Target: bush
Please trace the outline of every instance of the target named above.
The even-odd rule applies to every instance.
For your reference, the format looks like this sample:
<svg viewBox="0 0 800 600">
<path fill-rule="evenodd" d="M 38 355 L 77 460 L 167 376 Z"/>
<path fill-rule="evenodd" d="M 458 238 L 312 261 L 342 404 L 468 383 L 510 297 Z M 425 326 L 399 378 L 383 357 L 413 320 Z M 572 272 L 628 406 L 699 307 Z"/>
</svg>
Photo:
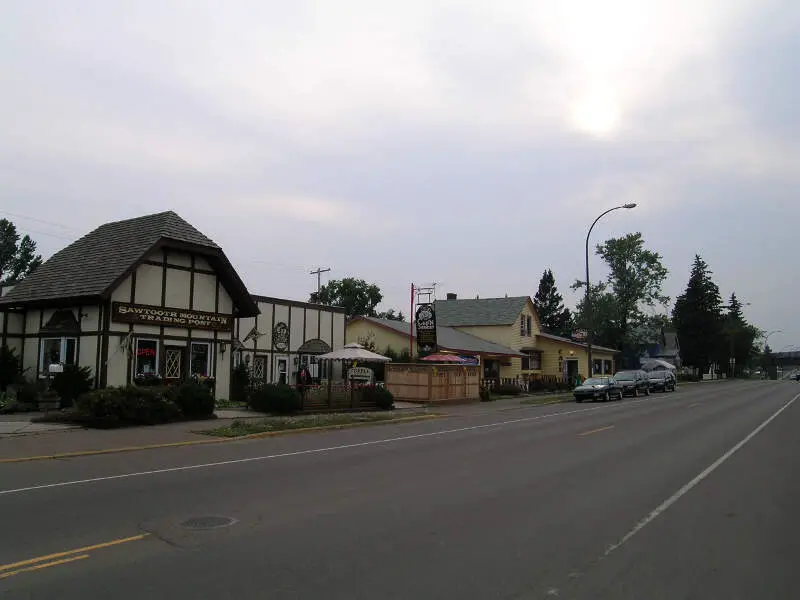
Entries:
<svg viewBox="0 0 800 600">
<path fill-rule="evenodd" d="M 231 389 L 231 402 L 238 403 L 246 403 L 248 399 L 248 391 L 250 387 L 250 373 L 247 364 L 243 362 L 239 362 L 232 372 Z"/>
<path fill-rule="evenodd" d="M 61 373 L 57 373 L 54 377 L 52 382 L 51 387 L 58 395 L 60 399 L 60 408 L 66 408 L 71 407 L 79 396 L 91 390 L 93 384 L 91 370 L 89 367 L 80 367 L 76 365 L 66 365 Z"/>
<path fill-rule="evenodd" d="M 488 388 L 481 388 L 479 392 L 479 397 L 481 402 L 489 402 L 493 400 L 493 398 L 491 392 Z"/>
<path fill-rule="evenodd" d="M 20 404 L 37 406 L 41 396 L 45 389 L 45 385 L 41 382 L 25 382 L 17 389 L 17 400 Z"/>
<path fill-rule="evenodd" d="M 518 395 L 522 392 L 519 386 L 515 384 L 502 384 L 497 386 L 492 390 L 495 394 L 500 395 Z"/>
<path fill-rule="evenodd" d="M 181 408 L 170 398 L 176 391 L 165 388 L 129 386 L 125 388 L 107 388 L 91 391 L 79 397 L 75 404 L 75 409 L 69 413 L 75 422 L 100 427 L 110 427 L 126 425 L 150 425 L 164 423 L 176 420 L 181 416 Z"/>
<path fill-rule="evenodd" d="M 373 404 L 380 410 L 394 410 L 394 398 L 392 393 L 387 388 L 380 386 L 368 386 L 361 389 L 364 396 L 362 396 L 364 404 Z"/>
<path fill-rule="evenodd" d="M 299 410 L 301 404 L 301 400 L 299 392 L 289 385 L 283 384 L 266 384 L 257 389 L 250 392 L 248 399 L 248 403 L 251 409 L 258 412 L 262 412 L 280 414 L 290 414 Z"/>
<path fill-rule="evenodd" d="M 4 345 L 0 349 L 0 391 L 5 391 L 9 385 L 15 384 L 21 372 L 21 362 L 14 349 Z"/>
<path fill-rule="evenodd" d="M 176 388 L 172 388 L 167 396 L 178 406 L 185 417 L 209 417 L 213 415 L 215 406 L 215 402 L 212 389 L 207 383 L 191 382 L 187 382 Z"/>
<path fill-rule="evenodd" d="M 144 375 L 139 375 L 134 378 L 134 384 L 141 387 L 156 386 L 162 386 L 163 382 L 160 375 L 156 374 L 142 374 Z"/>
</svg>

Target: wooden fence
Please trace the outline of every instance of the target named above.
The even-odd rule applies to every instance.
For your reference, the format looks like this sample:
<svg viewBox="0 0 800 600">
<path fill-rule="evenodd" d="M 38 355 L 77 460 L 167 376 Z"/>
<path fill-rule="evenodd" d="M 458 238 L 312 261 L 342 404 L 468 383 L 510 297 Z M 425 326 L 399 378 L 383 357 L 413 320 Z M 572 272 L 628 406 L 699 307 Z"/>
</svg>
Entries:
<svg viewBox="0 0 800 600">
<path fill-rule="evenodd" d="M 387 363 L 385 370 L 385 384 L 396 400 L 411 402 L 432 402 L 443 403 L 466 402 L 479 399 L 480 385 L 480 370 L 479 366 L 452 364 L 448 365 L 401 364 Z"/>
</svg>

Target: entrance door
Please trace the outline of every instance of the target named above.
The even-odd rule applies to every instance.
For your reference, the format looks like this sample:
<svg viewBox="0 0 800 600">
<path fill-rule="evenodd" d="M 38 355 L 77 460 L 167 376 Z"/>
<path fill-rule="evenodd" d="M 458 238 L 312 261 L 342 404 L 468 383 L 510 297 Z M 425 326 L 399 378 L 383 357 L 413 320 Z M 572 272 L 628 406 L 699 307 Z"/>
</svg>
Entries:
<svg viewBox="0 0 800 600">
<path fill-rule="evenodd" d="M 183 379 L 183 359 L 185 348 L 178 346 L 165 346 L 164 379 L 166 380 L 175 381 Z"/>
<path fill-rule="evenodd" d="M 276 357 L 275 368 L 274 381 L 277 383 L 288 384 L 288 367 L 289 359 L 285 355 L 280 357 Z"/>
<path fill-rule="evenodd" d="M 574 385 L 579 372 L 579 365 L 578 360 L 574 359 L 568 359 L 566 362 L 566 369 L 567 381 L 570 385 Z"/>
</svg>

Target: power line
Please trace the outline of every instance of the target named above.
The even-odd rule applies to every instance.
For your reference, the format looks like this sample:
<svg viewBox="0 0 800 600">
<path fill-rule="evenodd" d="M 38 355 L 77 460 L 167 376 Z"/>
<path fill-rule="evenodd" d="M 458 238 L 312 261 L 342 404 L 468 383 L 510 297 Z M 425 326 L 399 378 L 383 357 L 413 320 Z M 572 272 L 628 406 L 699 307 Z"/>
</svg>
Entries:
<svg viewBox="0 0 800 600">
<path fill-rule="evenodd" d="M 310 272 L 311 275 L 317 275 L 317 294 L 319 294 L 321 289 L 321 273 L 328 272 L 332 271 L 331 270 L 330 268 L 321 269 L 323 268 L 317 268 L 317 270 L 313 271 Z"/>
</svg>

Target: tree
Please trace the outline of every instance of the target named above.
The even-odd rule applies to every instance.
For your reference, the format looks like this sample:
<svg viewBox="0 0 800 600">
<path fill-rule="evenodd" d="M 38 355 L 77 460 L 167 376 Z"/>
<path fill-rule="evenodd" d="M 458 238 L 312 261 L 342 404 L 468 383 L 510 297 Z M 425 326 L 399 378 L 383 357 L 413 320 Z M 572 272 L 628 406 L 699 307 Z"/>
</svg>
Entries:
<svg viewBox="0 0 800 600">
<path fill-rule="evenodd" d="M 570 310 L 564 307 L 562 295 L 558 292 L 552 270 L 546 269 L 541 277 L 538 290 L 534 298 L 533 303 L 539 318 L 542 328 L 548 332 L 556 335 L 568 337 L 572 334 L 573 318 Z"/>
<path fill-rule="evenodd" d="M 684 364 L 698 369 L 702 372 L 706 372 L 711 363 L 719 356 L 719 343 L 722 336 L 722 302 L 718 286 L 711 278 L 712 274 L 707 263 L 698 255 L 696 255 L 685 292 L 676 299 L 673 315 L 673 319 L 681 344 L 681 356 Z"/>
<path fill-rule="evenodd" d="M 27 235 L 20 237 L 15 225 L 7 219 L 0 219 L 0 284 L 19 281 L 34 272 L 42 262 L 42 256 L 36 254 L 36 243 Z"/>
<path fill-rule="evenodd" d="M 734 292 L 730 298 L 727 313 L 724 317 L 722 327 L 724 335 L 720 342 L 718 362 L 723 365 L 730 364 L 730 358 L 734 359 L 735 370 L 733 375 L 741 375 L 744 369 L 750 366 L 754 358 L 760 353 L 756 343 L 763 334 L 761 330 L 746 322 L 742 310 L 742 305 Z"/>
<path fill-rule="evenodd" d="M 653 307 L 666 304 L 670 299 L 661 292 L 669 271 L 663 266 L 661 255 L 645 248 L 642 233 L 633 233 L 619 238 L 612 238 L 597 246 L 596 253 L 603 258 L 610 271 L 606 281 L 599 284 L 590 294 L 592 305 L 592 317 L 591 324 L 593 333 L 604 330 L 605 345 L 620 349 L 634 344 L 634 330 L 646 323 L 648 317 L 643 310 L 644 306 Z M 584 300 L 579 304 L 580 320 L 586 326 Z M 577 280 L 572 289 L 585 288 L 585 282 Z"/>
<path fill-rule="evenodd" d="M 356 316 L 376 316 L 375 308 L 383 298 L 380 288 L 375 284 L 371 284 L 362 279 L 350 278 L 345 278 L 340 280 L 332 280 L 321 286 L 319 292 L 312 293 L 309 301 L 316 304 L 344 307 L 347 319 Z"/>
<path fill-rule="evenodd" d="M 379 313 L 376 316 L 383 319 L 394 320 L 403 322 L 406 321 L 406 317 L 401 310 L 396 313 L 394 309 L 390 308 L 389 310 Z"/>
</svg>

